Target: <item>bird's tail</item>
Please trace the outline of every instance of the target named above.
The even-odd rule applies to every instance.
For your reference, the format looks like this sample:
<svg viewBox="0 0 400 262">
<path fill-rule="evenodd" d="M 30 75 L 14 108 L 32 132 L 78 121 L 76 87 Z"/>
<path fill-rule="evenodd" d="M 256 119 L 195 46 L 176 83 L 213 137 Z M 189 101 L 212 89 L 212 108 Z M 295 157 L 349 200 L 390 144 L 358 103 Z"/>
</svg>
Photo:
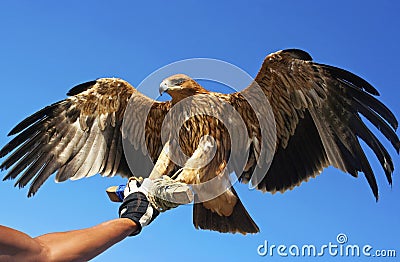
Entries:
<svg viewBox="0 0 400 262">
<path fill-rule="evenodd" d="M 196 229 L 206 229 L 220 232 L 225 233 L 234 233 L 238 232 L 243 234 L 250 233 L 255 233 L 259 232 L 259 228 L 250 216 L 245 208 L 239 198 L 237 198 L 237 202 L 230 216 L 221 216 L 214 212 L 204 207 L 202 203 L 195 203 L 193 211 L 193 222 Z M 231 190 L 236 196 L 237 195 L 232 186 Z"/>
</svg>

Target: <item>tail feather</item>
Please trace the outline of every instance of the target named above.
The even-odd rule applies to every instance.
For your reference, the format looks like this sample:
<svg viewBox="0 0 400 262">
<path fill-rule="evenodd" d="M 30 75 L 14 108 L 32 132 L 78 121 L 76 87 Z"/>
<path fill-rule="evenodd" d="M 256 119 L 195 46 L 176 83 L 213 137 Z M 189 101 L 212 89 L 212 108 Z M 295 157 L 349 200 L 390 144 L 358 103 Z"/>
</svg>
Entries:
<svg viewBox="0 0 400 262">
<path fill-rule="evenodd" d="M 250 216 L 245 208 L 239 198 L 234 208 L 233 213 L 229 216 L 221 216 L 214 212 L 204 207 L 202 203 L 195 203 L 193 211 L 193 222 L 196 229 L 206 229 L 216 231 L 223 233 L 240 233 L 244 234 L 249 233 L 255 233 L 259 232 L 259 228 Z M 236 192 L 231 188 L 235 195 L 237 196 Z"/>
</svg>

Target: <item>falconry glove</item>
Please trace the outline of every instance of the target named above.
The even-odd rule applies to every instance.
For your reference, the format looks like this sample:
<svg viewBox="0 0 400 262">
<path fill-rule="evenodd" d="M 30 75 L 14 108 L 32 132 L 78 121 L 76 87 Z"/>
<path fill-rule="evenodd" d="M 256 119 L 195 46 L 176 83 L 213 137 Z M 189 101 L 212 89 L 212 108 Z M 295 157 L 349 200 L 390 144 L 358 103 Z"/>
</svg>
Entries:
<svg viewBox="0 0 400 262">
<path fill-rule="evenodd" d="M 137 178 L 131 178 L 128 183 L 124 191 L 124 199 L 119 209 L 119 218 L 129 218 L 137 224 L 137 230 L 130 235 L 133 236 L 139 234 L 144 226 L 146 226 L 149 224 L 158 216 L 159 212 L 157 209 L 152 206 L 148 199 L 148 193 L 150 188 L 152 187 L 153 183 L 149 178 L 144 179 L 141 184 Z"/>
</svg>

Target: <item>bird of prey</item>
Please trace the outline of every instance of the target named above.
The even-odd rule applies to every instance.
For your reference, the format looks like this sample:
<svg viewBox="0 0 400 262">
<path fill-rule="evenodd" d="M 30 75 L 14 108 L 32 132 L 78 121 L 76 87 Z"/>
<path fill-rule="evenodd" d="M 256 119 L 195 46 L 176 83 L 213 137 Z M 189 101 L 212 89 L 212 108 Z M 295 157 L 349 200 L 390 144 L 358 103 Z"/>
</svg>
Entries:
<svg viewBox="0 0 400 262">
<path fill-rule="evenodd" d="M 321 173 L 324 168 L 333 166 L 355 177 L 362 171 L 377 199 L 378 189 L 374 173 L 360 145 L 359 138 L 371 148 L 378 159 L 390 185 L 394 168 L 391 156 L 379 140 L 365 124 L 361 116 L 370 121 L 390 142 L 399 154 L 400 142 L 395 132 L 398 126 L 396 118 L 388 108 L 373 96 L 379 96 L 378 91 L 369 83 L 351 72 L 335 67 L 314 62 L 307 52 L 297 49 L 287 49 L 267 55 L 253 83 L 238 93 L 224 94 L 208 91 L 193 79 L 182 74 L 172 76 L 162 81 L 159 91 L 168 93 L 172 99 L 165 102 L 156 101 L 145 96 L 123 79 L 103 78 L 78 85 L 70 90 L 67 98 L 44 108 L 23 120 L 9 132 L 9 136 L 16 136 L 0 150 L 0 157 L 7 157 L 0 166 L 1 170 L 9 170 L 4 180 L 18 178 L 15 185 L 23 187 L 30 183 L 28 196 L 34 195 L 41 185 L 55 172 L 55 181 L 73 180 L 100 174 L 104 176 L 147 176 L 153 178 L 165 175 L 189 184 L 196 185 L 197 201 L 194 205 L 193 222 L 196 228 L 225 232 L 256 233 L 259 229 L 248 213 L 231 185 L 230 174 L 235 172 L 239 182 L 252 182 L 258 190 L 273 192 L 284 192 Z M 171 160 L 171 154 L 180 150 L 184 155 L 176 161 Z M 139 173 L 129 166 L 131 161 L 137 166 L 146 166 Z M 264 174 L 253 181 L 256 171 L 263 170 Z M 127 141 L 132 147 L 128 150 L 123 150 L 123 145 Z M 142 161 L 143 157 L 150 159 L 151 166 Z M 242 165 L 235 159 L 246 156 Z M 172 127 L 174 123 L 181 123 L 177 131 Z M 268 132 L 262 132 L 265 126 L 269 127 Z M 227 113 L 228 108 L 234 108 L 233 112 Z M 215 182 L 205 187 L 208 181 Z M 264 96 L 267 103 L 261 101 Z M 127 113 L 127 108 L 134 109 Z"/>
</svg>

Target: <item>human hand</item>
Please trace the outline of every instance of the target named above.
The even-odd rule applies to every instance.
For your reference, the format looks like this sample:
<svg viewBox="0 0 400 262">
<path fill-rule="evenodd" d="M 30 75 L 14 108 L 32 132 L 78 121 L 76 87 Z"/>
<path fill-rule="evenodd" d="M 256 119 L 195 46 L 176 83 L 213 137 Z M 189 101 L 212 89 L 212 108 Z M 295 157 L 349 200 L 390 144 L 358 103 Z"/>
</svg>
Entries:
<svg viewBox="0 0 400 262">
<path fill-rule="evenodd" d="M 148 199 L 148 194 L 150 189 L 153 185 L 152 180 L 148 178 L 144 179 L 142 183 L 136 178 L 130 178 L 124 191 L 124 199 L 119 209 L 119 218 L 128 218 L 137 223 L 138 229 L 130 235 L 133 236 L 139 234 L 144 226 L 146 226 L 152 222 L 159 214 L 158 210 L 152 206 Z"/>
</svg>

